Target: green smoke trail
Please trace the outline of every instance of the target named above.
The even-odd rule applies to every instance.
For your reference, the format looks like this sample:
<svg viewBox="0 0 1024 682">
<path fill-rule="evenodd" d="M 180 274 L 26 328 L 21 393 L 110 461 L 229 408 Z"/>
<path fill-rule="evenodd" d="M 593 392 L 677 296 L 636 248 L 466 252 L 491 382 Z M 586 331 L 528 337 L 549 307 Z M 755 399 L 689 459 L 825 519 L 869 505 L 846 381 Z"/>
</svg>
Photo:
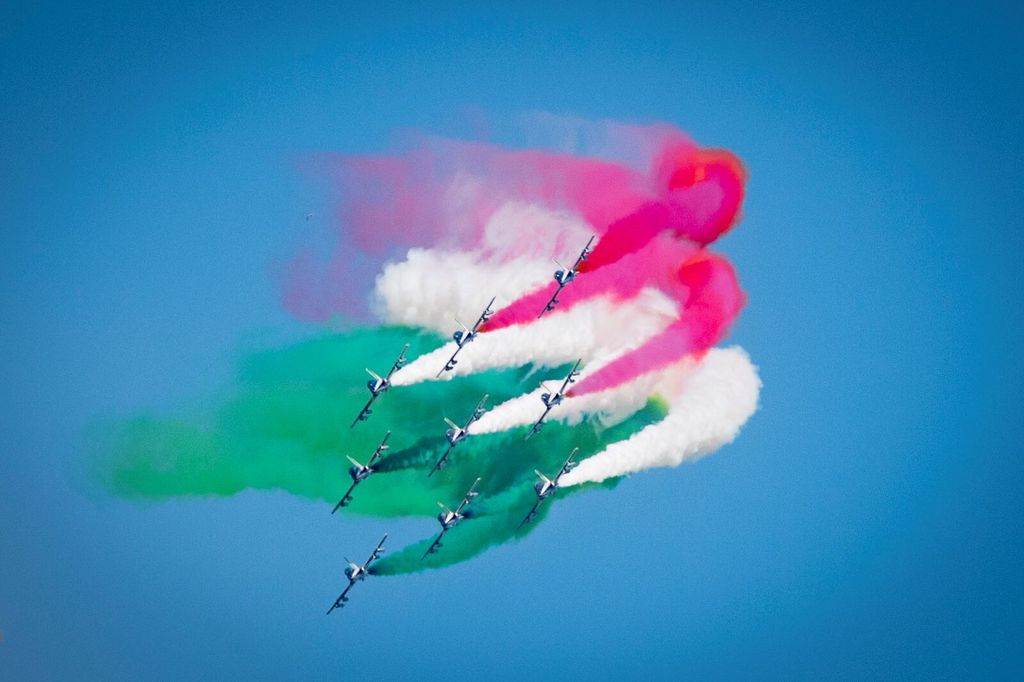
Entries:
<svg viewBox="0 0 1024 682">
<path fill-rule="evenodd" d="M 376 575 L 397 575 L 444 567 L 475 557 L 491 547 L 526 536 L 546 517 L 555 501 L 566 495 L 598 487 L 612 488 L 622 479 L 610 479 L 600 484 L 586 484 L 559 491 L 540 506 L 534 519 L 528 524 L 521 523 L 537 500 L 533 487 L 535 480 L 524 479 L 519 485 L 486 498 L 482 495 L 470 508 L 470 515 L 444 535 L 442 546 L 436 554 L 423 556 L 441 528 L 438 524 L 435 534 L 384 557 L 373 566 L 371 572 Z"/>
<path fill-rule="evenodd" d="M 242 366 L 237 383 L 220 406 L 195 418 L 138 417 L 94 430 L 94 470 L 110 491 L 125 497 L 164 499 L 177 496 L 230 495 L 246 489 L 279 489 L 333 505 L 350 486 L 346 454 L 365 462 L 388 429 L 392 449 L 380 462 L 375 474 L 357 486 L 348 513 L 381 516 L 434 516 L 437 500 L 454 507 L 478 475 L 480 496 L 472 505 L 473 515 L 446 534 L 442 552 L 419 561 L 431 537 L 378 563 L 378 573 L 395 574 L 446 565 L 469 558 L 491 546 L 530 532 L 554 501 L 549 499 L 534 522 L 520 529 L 518 525 L 535 500 L 533 468 L 553 476 L 575 446 L 581 459 L 663 417 L 665 408 L 653 401 L 621 424 L 606 428 L 591 420 L 573 427 L 551 422 L 538 437 L 524 441 L 525 429 L 469 437 L 453 450 L 447 468 L 431 477 L 425 474 L 446 448 L 444 415 L 463 422 L 485 392 L 493 405 L 532 389 L 543 378 L 563 376 L 566 367 L 531 373 L 531 368 L 488 372 L 443 382 L 431 382 L 394 388 L 377 400 L 370 420 L 348 427 L 368 396 L 362 367 L 386 370 L 404 343 L 410 343 L 409 358 L 436 348 L 442 341 L 408 328 L 387 327 L 334 334 L 278 350 L 254 354 Z"/>
</svg>

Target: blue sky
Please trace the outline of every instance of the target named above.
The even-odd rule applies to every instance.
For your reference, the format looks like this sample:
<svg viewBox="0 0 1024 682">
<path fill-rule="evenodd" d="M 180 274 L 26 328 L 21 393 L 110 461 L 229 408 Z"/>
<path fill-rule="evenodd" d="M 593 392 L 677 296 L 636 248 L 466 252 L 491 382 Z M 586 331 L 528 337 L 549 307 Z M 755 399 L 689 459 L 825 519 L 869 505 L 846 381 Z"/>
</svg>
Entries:
<svg viewBox="0 0 1024 682">
<path fill-rule="evenodd" d="M 827 3 L 671 3 L 618 10 L 607 4 L 463 5 L 239 8 L 226 3 L 36 5 L 0 9 L 0 231 L 0 672 L 4 678 L 243 677 L 378 675 L 385 679 L 481 674 L 494 678 L 613 677 L 978 677 L 1019 672 L 1023 650 L 1020 419 L 1021 111 L 1020 10 L 1011 4 L 865 3 L 842 9 Z M 330 203 L 299 162 L 310 151 L 384 151 L 403 127 L 459 136 L 484 114 L 500 141 L 515 117 L 532 111 L 678 125 L 704 143 L 734 149 L 751 172 L 744 222 L 718 246 L 735 262 L 750 301 L 731 337 L 749 350 L 763 377 L 762 407 L 733 445 L 697 464 L 635 476 L 614 490 L 566 499 L 529 538 L 445 571 L 365 582 L 341 618 L 321 616 L 341 582 L 342 555 L 366 553 L 385 528 L 406 539 L 427 535 L 427 521 L 383 523 L 332 518 L 321 506 L 278 493 L 140 505 L 106 497 L 82 481 L 82 431 L 97 418 L 186 405 L 225 386 L 246 344 L 311 334 L 279 308 L 279 267 L 301 240 L 307 211 L 326 221 Z"/>
</svg>

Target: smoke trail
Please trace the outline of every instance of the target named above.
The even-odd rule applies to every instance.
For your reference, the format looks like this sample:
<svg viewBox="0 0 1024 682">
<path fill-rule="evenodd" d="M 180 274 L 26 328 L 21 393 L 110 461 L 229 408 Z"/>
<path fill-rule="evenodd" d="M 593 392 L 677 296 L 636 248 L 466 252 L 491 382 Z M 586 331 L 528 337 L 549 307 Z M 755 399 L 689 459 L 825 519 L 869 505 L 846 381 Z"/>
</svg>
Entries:
<svg viewBox="0 0 1024 682">
<path fill-rule="evenodd" d="M 643 407 L 651 395 L 668 395 L 692 367 L 693 360 L 685 359 L 661 372 L 644 374 L 629 382 L 599 393 L 590 393 L 577 397 L 568 397 L 551 409 L 544 423 L 546 428 L 549 423 L 564 422 L 571 426 L 577 424 L 587 416 L 595 418 L 606 424 L 617 422 Z M 543 392 L 554 392 L 561 384 L 564 375 L 546 383 L 547 387 L 542 386 L 529 393 L 517 396 L 498 405 L 470 427 L 470 433 L 475 434 L 498 432 L 536 423 L 546 408 L 541 398 Z"/>
<path fill-rule="evenodd" d="M 455 371 L 436 376 L 457 347 L 453 342 L 413 362 L 395 377 L 396 384 L 403 385 L 498 367 L 519 366 L 528 363 L 548 365 L 578 357 L 588 361 L 605 355 L 611 360 L 572 389 L 572 395 L 579 396 L 612 388 L 690 355 L 703 352 L 721 338 L 746 301 L 731 265 L 723 258 L 661 236 L 613 264 L 585 275 L 560 295 L 561 308 L 538 320 L 536 314 L 551 296 L 547 287 L 523 298 L 515 305 L 530 312 L 531 323 L 506 326 L 481 334 L 461 353 Z M 388 266 L 378 282 L 378 291 L 387 309 L 404 322 L 437 323 L 431 318 L 462 291 L 476 291 L 488 280 L 491 268 L 463 255 L 415 253 L 403 264 Z M 427 292 L 431 304 L 424 307 L 422 298 L 412 298 L 415 291 Z M 451 277 L 437 278 L 437 272 L 455 272 Z M 522 288 L 522 281 L 507 288 Z"/>
<path fill-rule="evenodd" d="M 351 429 L 347 425 L 366 400 L 355 374 L 362 364 L 381 365 L 381 349 L 399 348 L 408 340 L 412 352 L 431 348 L 437 341 L 404 328 L 391 327 L 374 330 L 356 330 L 253 356 L 243 365 L 238 384 L 224 403 L 210 413 L 178 418 L 139 417 L 98 426 L 93 430 L 94 472 L 108 489 L 122 496 L 156 499 L 185 495 L 231 495 L 246 489 L 281 489 L 311 499 L 335 503 L 349 486 L 347 454 L 365 462 L 388 428 L 393 449 L 379 462 L 378 473 L 359 485 L 349 512 L 385 516 L 434 514 L 435 502 L 459 499 L 476 475 L 486 475 L 480 489 L 490 495 L 529 479 L 535 467 L 553 471 L 572 447 L 579 446 L 585 455 L 598 452 L 608 437 L 625 437 L 664 416 L 664 409 L 649 403 L 625 422 L 610 429 L 596 422 L 573 429 L 562 427 L 546 432 L 544 441 L 525 442 L 509 432 L 467 439 L 453 451 L 448 469 L 428 479 L 426 473 L 443 450 L 444 415 L 464 418 L 486 390 L 499 401 L 521 393 L 529 368 L 479 374 L 447 383 L 395 388 L 380 399 L 370 420 Z"/>
<path fill-rule="evenodd" d="M 733 440 L 741 427 L 756 409 L 760 383 L 755 369 L 744 351 L 734 348 L 711 350 L 686 379 L 679 394 L 672 400 L 667 417 L 623 441 L 612 443 L 602 452 L 586 460 L 563 478 L 564 485 L 571 486 L 586 482 L 597 482 L 654 467 L 677 466 L 682 462 L 708 453 Z"/>
<path fill-rule="evenodd" d="M 595 273 L 643 251 L 660 236 L 671 235 L 674 242 L 689 241 L 701 246 L 710 243 L 731 226 L 737 216 L 743 193 L 743 171 L 738 159 L 725 152 L 711 151 L 702 152 L 686 147 L 664 150 L 663 157 L 669 160 L 668 198 L 648 203 L 609 226 L 594 226 L 601 236 L 592 254 L 580 267 L 580 272 Z M 529 322 L 538 306 L 554 292 L 554 284 L 522 297 L 499 312 L 487 325 L 490 330 Z M 564 300 L 563 307 L 570 307 L 575 301 L 571 296 Z M 651 265 L 659 264 L 664 258 L 655 258 Z"/>
<path fill-rule="evenodd" d="M 413 247 L 403 263 L 387 265 L 375 286 L 376 307 L 389 322 L 450 332 L 452 313 L 473 321 L 490 293 L 498 298 L 499 310 L 483 327 L 489 333 L 524 324 L 532 328 L 479 351 L 456 371 L 567 361 L 574 354 L 587 360 L 610 352 L 586 342 L 586 329 L 615 347 L 620 356 L 574 390 L 577 395 L 605 390 L 691 354 L 699 354 L 721 339 L 744 300 L 729 264 L 702 251 L 736 223 L 744 195 L 745 172 L 738 158 L 725 150 L 703 149 L 672 126 L 633 127 L 604 123 L 589 130 L 607 129 L 607 137 L 629 141 L 639 152 L 627 163 L 534 150 L 512 150 L 484 144 L 428 138 L 403 156 L 337 157 L 341 185 L 349 191 L 343 212 L 347 236 L 356 253 L 373 252 L 381 242 Z M 572 258 L 589 235 L 598 235 L 592 255 L 580 265 L 581 279 L 562 291 L 555 319 L 594 297 L 611 297 L 614 302 L 633 300 L 642 289 L 654 288 L 676 302 L 675 319 L 620 343 L 620 336 L 592 325 L 565 335 L 578 341 L 579 348 L 558 354 L 560 336 L 533 329 L 536 315 L 556 289 L 554 282 L 544 282 L 545 256 Z M 434 378 L 433 366 L 455 350 L 449 347 L 409 368 L 395 379 L 399 383 L 413 383 Z M 333 265 L 341 267 L 351 259 L 352 248 L 336 252 Z"/>
<path fill-rule="evenodd" d="M 529 218 L 503 223 L 500 214 L 510 206 L 526 206 L 527 211 L 554 212 L 589 225 L 605 225 L 669 191 L 665 178 L 657 176 L 663 149 L 697 149 L 680 131 L 668 125 L 636 126 L 602 123 L 606 139 L 624 141 L 601 146 L 605 159 L 536 150 L 514 150 L 476 142 L 423 137 L 401 155 L 331 156 L 321 160 L 339 191 L 341 218 L 334 249 L 328 262 L 318 262 L 309 248 L 289 267 L 285 301 L 291 310 L 306 318 L 326 319 L 339 312 L 352 313 L 353 291 L 361 291 L 368 274 L 412 247 L 425 247 L 469 251 L 494 248 L 484 240 L 499 233 L 510 248 L 495 253 L 502 260 L 534 250 L 545 259 L 578 250 L 582 241 L 562 242 L 558 233 L 533 231 Z M 612 148 L 626 149 L 627 162 L 609 161 L 606 154 Z"/>
<path fill-rule="evenodd" d="M 484 510 L 473 509 L 474 514 L 466 518 L 444 535 L 442 548 L 435 554 L 423 556 L 440 528 L 438 524 L 434 534 L 384 557 L 372 567 L 371 573 L 378 575 L 398 575 L 445 567 L 474 557 L 492 547 L 527 535 L 546 518 L 554 503 L 565 495 L 581 491 L 584 487 L 578 486 L 559 492 L 556 498 L 549 500 L 537 510 L 537 515 L 530 524 L 522 524 L 523 519 L 537 500 L 531 485 L 527 484 L 503 493 L 497 503 Z M 611 479 L 599 485 L 608 488 L 614 487 L 619 480 Z"/>
<path fill-rule="evenodd" d="M 95 454 L 95 472 L 110 489 L 121 495 L 163 498 L 175 495 L 230 495 L 247 488 L 265 489 L 284 488 L 308 498 L 329 499 L 336 496 L 339 485 L 346 480 L 344 454 L 362 458 L 373 451 L 386 429 L 392 429 L 392 443 L 412 443 L 426 433 L 443 432 L 446 409 L 469 410 L 484 392 L 507 397 L 518 394 L 524 370 L 474 376 L 446 387 L 424 385 L 403 389 L 399 400 L 397 388 L 377 401 L 371 420 L 350 429 L 349 424 L 366 400 L 364 365 L 383 370 L 407 341 L 412 354 L 436 348 L 437 338 L 406 328 L 388 327 L 374 330 L 355 330 L 305 342 L 286 349 L 255 354 L 244 363 L 237 383 L 218 407 L 195 416 L 175 418 L 141 417 L 96 427 L 91 435 Z"/>
<path fill-rule="evenodd" d="M 756 408 L 760 382 L 747 356 L 739 349 L 715 350 L 746 301 L 731 265 L 706 247 L 736 223 L 744 194 L 744 169 L 730 153 L 700 148 L 676 129 L 662 125 L 642 128 L 608 125 L 618 140 L 630 140 L 638 151 L 627 161 L 432 139 L 402 156 L 340 157 L 334 160 L 344 199 L 336 250 L 326 264 L 308 250 L 290 265 L 285 300 L 300 316 L 324 319 L 364 304 L 361 287 L 373 279 L 374 291 L 366 298 L 389 327 L 348 331 L 249 358 L 225 398 L 209 409 L 177 417 L 139 417 L 97 427 L 92 434 L 97 475 L 109 489 L 123 496 L 157 499 L 181 495 L 230 495 L 245 489 L 281 489 L 332 505 L 351 485 L 345 454 L 364 462 L 388 429 L 392 449 L 374 465 L 374 474 L 359 484 L 345 513 L 434 517 L 438 500 L 454 507 L 478 475 L 481 479 L 471 515 L 445 536 L 442 552 L 421 560 L 433 534 L 376 563 L 374 573 L 395 574 L 446 566 L 523 535 L 538 524 L 519 525 L 535 501 L 533 468 L 554 475 L 574 446 L 581 465 L 562 480 L 566 487 L 540 509 L 543 518 L 558 498 L 596 485 L 614 486 L 621 476 L 655 466 L 673 466 L 729 442 Z M 367 399 L 363 366 L 385 373 L 402 345 L 409 342 L 408 364 L 392 376 L 392 387 L 376 401 L 370 421 L 348 426 Z M 433 476 L 425 475 L 447 448 L 444 416 L 462 424 L 485 392 L 492 406 L 450 453 L 449 467 Z M 457 346 L 445 341 L 458 319 L 472 325 L 492 296 L 498 311 L 459 355 L 456 370 L 436 376 Z M 544 412 L 541 381 L 554 390 L 576 359 L 582 360 L 580 379 L 549 413 L 543 432 L 528 441 L 522 435 Z M 555 290 L 553 257 L 568 265 L 591 236 L 597 237 L 593 252 L 558 295 L 558 307 L 537 319 Z"/>
<path fill-rule="evenodd" d="M 687 261 L 679 271 L 678 278 L 687 291 L 684 307 L 679 320 L 670 325 L 659 334 L 647 339 L 642 346 L 626 353 L 580 382 L 570 393 L 579 396 L 611 388 L 645 372 L 651 372 L 689 355 L 705 351 L 722 338 L 731 322 L 745 303 L 745 297 L 740 289 L 732 266 L 722 258 L 706 253 L 702 253 Z"/>
<path fill-rule="evenodd" d="M 439 379 L 445 380 L 489 369 L 515 367 L 531 364 L 550 367 L 581 358 L 589 360 L 618 353 L 656 335 L 668 326 L 675 314 L 673 305 L 658 291 L 646 288 L 630 301 L 621 301 L 610 298 L 595 299 L 562 315 L 546 316 L 528 327 L 511 327 L 494 332 L 482 333 L 460 352 L 455 370 L 436 376 L 457 348 L 456 343 L 450 343 L 416 359 L 395 375 L 395 386 Z"/>
<path fill-rule="evenodd" d="M 522 514 L 510 508 L 488 516 L 467 518 L 446 533 L 443 539 L 443 545 L 436 554 L 423 556 L 439 530 L 439 525 L 435 524 L 435 534 L 384 557 L 371 568 L 374 575 L 398 575 L 445 567 L 471 558 L 494 546 L 525 535 L 533 530 L 548 513 L 550 505 L 543 505 L 533 523 L 520 527 L 520 522 L 535 501 L 530 489 L 522 492 L 517 491 L 518 507 L 523 509 Z"/>
</svg>

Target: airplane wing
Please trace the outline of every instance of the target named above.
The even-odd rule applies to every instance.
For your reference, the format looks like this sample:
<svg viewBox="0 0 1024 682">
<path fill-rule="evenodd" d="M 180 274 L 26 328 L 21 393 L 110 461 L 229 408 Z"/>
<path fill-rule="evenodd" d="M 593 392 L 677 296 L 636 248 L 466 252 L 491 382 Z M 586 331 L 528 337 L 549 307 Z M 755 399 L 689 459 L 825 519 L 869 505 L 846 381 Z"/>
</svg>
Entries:
<svg viewBox="0 0 1024 682">
<path fill-rule="evenodd" d="M 382 456 L 384 451 L 388 449 L 387 441 L 390 436 L 391 431 L 390 430 L 386 432 L 384 437 L 369 460 L 367 464 L 368 467 L 372 467 L 375 462 Z"/>
<path fill-rule="evenodd" d="M 520 523 L 518 527 L 521 528 L 525 525 L 531 522 L 535 517 L 539 508 L 543 502 L 543 499 L 538 499 L 528 513 Z"/>
<path fill-rule="evenodd" d="M 484 411 L 484 406 L 489 396 L 488 394 L 485 394 L 473 411 L 463 430 L 464 432 L 468 432 L 469 427 L 483 415 Z"/>
<path fill-rule="evenodd" d="M 453 449 L 454 445 L 450 444 L 442 456 L 435 462 L 434 466 L 428 474 L 428 477 L 432 476 L 435 472 L 442 469 L 446 466 L 447 460 L 452 449 Z"/>
<path fill-rule="evenodd" d="M 575 383 L 576 379 L 575 377 L 579 375 L 578 369 L 581 363 L 581 359 L 578 359 L 563 382 L 557 394 L 564 396 L 565 391 L 569 384 Z"/>
<path fill-rule="evenodd" d="M 387 374 L 386 379 L 390 380 L 393 374 L 400 369 L 406 363 L 405 354 L 410 346 L 407 342 L 403 347 L 398 357 Z"/>
<path fill-rule="evenodd" d="M 573 460 L 573 459 L 579 448 L 575 447 L 570 454 L 562 467 L 554 482 L 557 487 L 559 481 L 562 476 L 568 473 L 577 465 Z"/>
<path fill-rule="evenodd" d="M 579 266 L 587 259 L 592 250 L 591 246 L 595 238 L 596 237 L 592 235 L 576 260 L 573 266 L 573 271 L 578 271 Z"/>
<path fill-rule="evenodd" d="M 547 406 L 538 420 L 534 424 L 526 435 L 524 440 L 527 440 L 534 435 L 540 432 L 547 416 L 551 410 L 553 406 Z"/>
<path fill-rule="evenodd" d="M 437 552 L 441 545 L 441 541 L 448 528 L 445 526 L 429 547 L 421 558 L 421 560 L 425 558 L 429 555 Z"/>
<path fill-rule="evenodd" d="M 350 580 L 349 583 L 325 614 L 328 615 L 335 609 L 344 607 L 344 603 L 348 601 L 347 594 L 352 588 L 355 582 Z"/>
<path fill-rule="evenodd" d="M 482 478 L 478 477 L 476 479 L 458 507 L 455 512 L 458 516 L 463 509 L 471 503 L 472 499 L 480 493 L 475 492 L 475 488 Z"/>
<path fill-rule="evenodd" d="M 479 330 L 480 326 L 488 320 L 493 313 L 492 307 L 497 297 L 493 297 L 490 301 L 483 312 L 479 317 L 473 327 L 472 331 L 475 332 Z"/>
<path fill-rule="evenodd" d="M 386 532 L 385 534 L 369 557 L 363 567 L 364 571 L 368 571 L 371 563 L 380 558 L 380 555 L 384 553 L 383 547 L 388 535 Z"/>
<path fill-rule="evenodd" d="M 545 313 L 554 309 L 558 302 L 557 298 L 566 285 L 559 282 L 557 288 L 548 301 L 545 306 L 538 315 L 536 319 L 540 319 Z"/>
<path fill-rule="evenodd" d="M 459 345 L 449 359 L 445 364 L 441 370 L 435 375 L 435 378 L 440 377 L 445 371 L 450 371 L 454 368 L 457 363 L 456 358 L 461 350 L 463 346 Z"/>
<path fill-rule="evenodd" d="M 347 491 L 335 506 L 331 513 L 334 514 L 339 508 L 346 507 L 352 498 L 352 494 L 354 490 L 358 484 L 358 481 L 354 481 L 351 485 Z"/>
<path fill-rule="evenodd" d="M 358 422 L 366 420 L 371 412 L 371 407 L 379 395 L 374 393 L 359 413 L 350 426 L 350 428 L 354 427 Z"/>
</svg>

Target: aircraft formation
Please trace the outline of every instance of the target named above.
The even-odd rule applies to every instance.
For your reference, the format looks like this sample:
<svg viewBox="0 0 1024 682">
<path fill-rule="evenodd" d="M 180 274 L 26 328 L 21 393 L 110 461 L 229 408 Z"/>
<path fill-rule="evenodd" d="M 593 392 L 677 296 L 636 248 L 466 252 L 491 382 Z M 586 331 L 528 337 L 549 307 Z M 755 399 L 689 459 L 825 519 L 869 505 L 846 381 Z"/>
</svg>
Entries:
<svg viewBox="0 0 1024 682">
<path fill-rule="evenodd" d="M 455 509 L 451 509 L 440 501 L 436 502 L 442 511 L 436 516 L 442 529 L 424 553 L 423 558 L 441 551 L 443 537 L 462 520 L 471 515 L 470 505 L 479 494 L 475 489 L 482 479 L 478 476 Z M 444 469 L 454 448 L 469 436 L 469 428 L 483 416 L 488 395 L 484 395 L 462 426 L 445 417 L 447 448 L 428 473 L 428 477 Z M 371 396 L 349 428 L 371 417 L 373 404 L 391 388 L 393 375 L 407 363 L 405 355 L 410 346 L 405 344 L 388 372 L 383 377 L 368 369 L 371 379 L 366 383 Z M 375 466 L 388 448 L 387 442 L 391 432 L 389 430 L 364 465 L 349 456 L 352 466 L 347 470 L 353 482 L 333 509 L 331 514 L 351 503 L 356 487 L 376 471 Z M 562 477 L 576 466 L 575 456 L 579 448 L 574 448 L 555 477 L 551 479 L 535 469 L 540 481 L 534 485 L 537 500 L 520 524 L 520 528 L 533 520 L 544 501 L 556 493 Z M 496 298 L 492 298 L 472 327 L 467 327 L 456 318 L 459 328 L 452 337 L 458 347 L 438 373 L 437 377 L 454 369 L 460 352 L 477 337 L 482 326 L 493 315 Z M 385 534 L 364 564 L 358 565 L 346 559 L 348 565 L 344 571 L 348 584 L 327 612 L 329 614 L 347 603 L 349 591 L 370 573 L 372 563 L 384 553 Z M 541 397 L 545 409 L 526 435 L 527 439 L 539 432 L 551 410 L 562 402 L 570 385 L 576 381 L 582 361 L 578 359 L 556 392 L 541 384 L 545 391 Z M 594 238 L 591 237 L 570 269 L 555 261 L 559 268 L 553 275 L 558 287 L 538 316 L 542 316 L 557 306 L 558 296 L 566 286 L 576 279 L 581 265 L 591 253 Z"/>
</svg>

